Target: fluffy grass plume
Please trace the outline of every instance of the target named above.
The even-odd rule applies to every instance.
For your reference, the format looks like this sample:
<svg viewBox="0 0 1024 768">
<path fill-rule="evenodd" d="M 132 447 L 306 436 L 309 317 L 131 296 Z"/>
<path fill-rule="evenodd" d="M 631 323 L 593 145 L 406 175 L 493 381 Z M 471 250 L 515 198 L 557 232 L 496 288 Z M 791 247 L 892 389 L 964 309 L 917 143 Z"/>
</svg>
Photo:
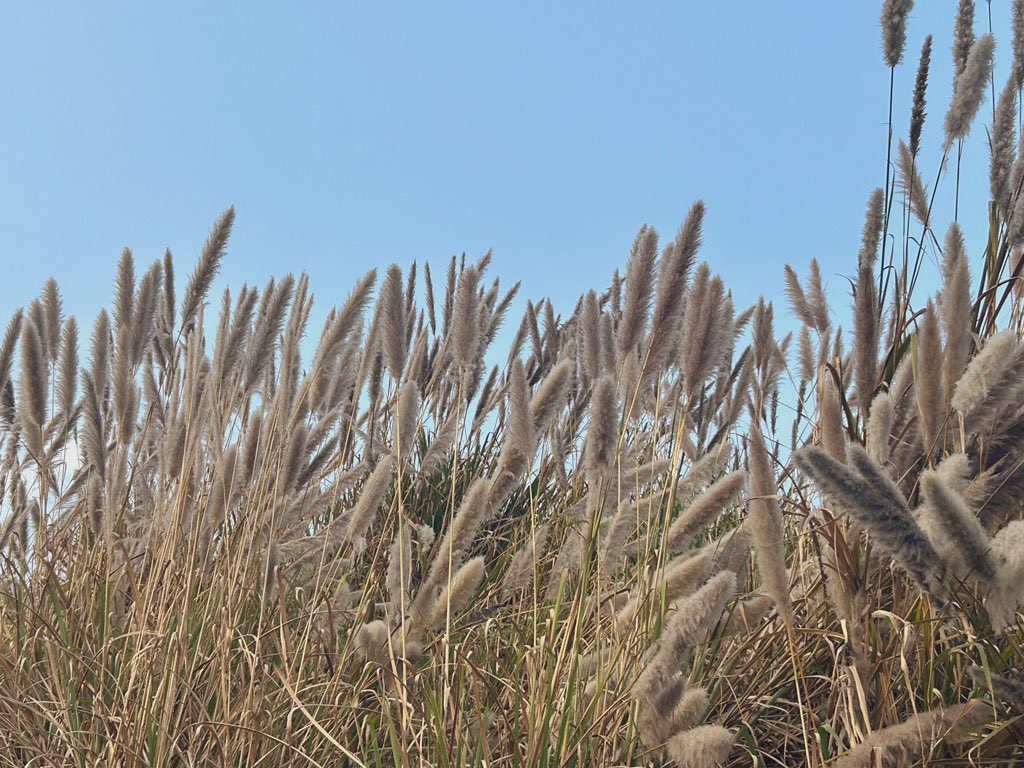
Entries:
<svg viewBox="0 0 1024 768">
<path fill-rule="evenodd" d="M 926 117 L 926 95 L 931 56 L 932 36 L 927 34 L 922 45 L 916 77 L 913 98 L 908 140 L 911 157 L 916 158 L 920 149 L 920 141 Z"/>
<path fill-rule="evenodd" d="M 925 36 L 914 84 L 876 61 L 879 105 L 891 95 L 893 110 L 864 119 L 891 127 L 859 243 L 825 243 L 852 258 L 825 273 L 815 260 L 779 270 L 770 294 L 743 307 L 710 263 L 697 262 L 705 207 L 698 201 L 663 250 L 652 227 L 641 227 L 625 265 L 602 283 L 579 284 L 578 301 L 531 296 L 506 345 L 500 331 L 515 310 L 518 288 L 491 275 L 492 256 L 455 255 L 441 269 L 392 267 L 314 297 L 326 320 L 313 327 L 314 287 L 306 274 L 282 275 L 261 286 L 216 286 L 234 217 L 230 209 L 214 225 L 189 280 L 179 280 L 171 253 L 148 265 L 126 249 L 112 262 L 112 301 L 91 322 L 76 322 L 55 278 L 9 317 L 0 352 L 0 764 L 112 764 L 422 765 L 869 764 L 1006 765 L 1020 760 L 1019 686 L 1024 572 L 1024 361 L 1020 247 L 1024 208 L 1017 191 L 1024 174 L 1017 129 L 1024 2 L 1013 2 L 1013 70 L 992 113 L 990 164 L 961 149 L 990 87 L 991 37 L 975 37 L 973 3 L 960 3 L 954 92 L 943 149 L 924 134 L 932 38 Z M 886 65 L 904 56 L 910 2 L 884 2 L 880 21 Z M 950 733 L 957 711 L 993 718 L 991 728 Z M 784 291 L 797 324 L 789 334 L 771 302 Z M 910 114 L 909 134 L 899 136 L 899 112 Z M 992 701 L 942 709 L 969 696 Z"/>
<path fill-rule="evenodd" d="M 1015 621 L 1015 614 L 1024 601 L 1024 520 L 1014 520 L 1004 527 L 992 538 L 991 551 L 998 570 L 995 582 L 986 598 L 985 604 L 994 630 L 1000 633 Z"/>
<path fill-rule="evenodd" d="M 964 373 L 957 381 L 951 397 L 953 407 L 967 420 L 973 411 L 988 395 L 991 387 L 1014 360 L 1019 351 L 1019 342 L 1015 333 L 1011 331 L 1003 331 L 992 336 L 987 340 L 980 353 L 973 358 Z"/>
<path fill-rule="evenodd" d="M 884 218 L 884 194 L 880 188 L 873 191 L 869 199 L 863 230 L 861 250 L 858 259 L 858 276 L 854 310 L 855 336 L 855 378 L 857 399 L 865 413 L 877 382 L 877 364 L 880 327 L 877 291 L 874 270 Z"/>
<path fill-rule="evenodd" d="M 990 34 L 984 34 L 974 41 L 962 72 L 958 74 L 954 84 L 953 96 L 945 120 L 945 149 L 949 149 L 955 141 L 966 138 L 984 99 L 992 68 L 995 49 L 995 38 Z"/>
<path fill-rule="evenodd" d="M 946 338 L 943 367 L 945 387 L 945 404 L 951 402 L 954 388 L 964 372 L 970 358 L 973 342 L 971 322 L 972 303 L 969 266 L 962 231 L 955 221 L 947 232 L 944 244 L 942 276 L 943 285 L 939 298 L 939 307 Z"/>
<path fill-rule="evenodd" d="M 678 703 L 680 697 L 670 695 L 686 653 L 705 638 L 707 634 L 719 620 L 726 605 L 735 593 L 736 583 L 735 574 L 729 571 L 721 571 L 679 605 L 663 632 L 658 644 L 658 650 L 637 681 L 632 690 L 633 698 L 656 710 L 658 718 L 668 717 Z"/>
<path fill-rule="evenodd" d="M 880 19 L 880 24 L 882 31 L 882 44 L 885 60 L 889 67 L 897 67 L 901 62 L 906 44 L 906 32 L 908 17 L 914 5 L 913 0 L 886 0 L 883 4 Z"/>
<path fill-rule="evenodd" d="M 930 200 L 912 151 L 901 138 L 898 144 L 898 179 L 899 187 L 905 199 L 905 204 L 911 211 L 922 226 L 926 226 L 930 217 Z"/>
<path fill-rule="evenodd" d="M 997 698 L 1007 702 L 1019 711 L 1024 710 L 1024 683 L 1002 675 L 991 673 L 975 664 L 967 670 L 971 677 L 981 688 L 988 691 L 993 698 Z"/>
<path fill-rule="evenodd" d="M 785 617 L 791 616 L 791 604 L 789 590 L 789 574 L 785 563 L 782 514 L 777 499 L 778 490 L 771 464 L 771 460 L 759 427 L 755 424 L 751 427 L 749 447 L 750 467 L 750 523 L 758 565 L 765 591 L 772 597 L 780 614 Z"/>
<path fill-rule="evenodd" d="M 667 743 L 667 751 L 674 764 L 680 768 L 718 768 L 724 765 L 735 743 L 735 734 L 721 726 L 705 725 L 675 734 Z"/>
<path fill-rule="evenodd" d="M 1008 188 L 1011 170 L 1015 161 L 1018 87 L 1014 72 L 1012 72 L 1005 85 L 998 99 L 990 137 L 990 167 L 989 172 L 991 197 L 999 206 L 1006 218 L 1010 210 L 1010 198 L 1014 196 L 1016 191 Z"/>
<path fill-rule="evenodd" d="M 867 425 L 866 440 L 866 447 L 872 459 L 880 465 L 885 465 L 890 455 L 890 440 L 894 419 L 894 411 L 892 398 L 888 392 L 882 392 L 875 398 Z"/>
<path fill-rule="evenodd" d="M 884 768 L 901 768 L 917 760 L 930 755 L 943 740 L 959 738 L 962 733 L 985 721 L 991 708 L 977 699 L 966 703 L 924 712 L 896 725 L 874 732 L 854 748 L 833 763 L 836 768 L 875 768 L 880 765 Z"/>
<path fill-rule="evenodd" d="M 818 395 L 821 444 L 836 461 L 844 462 L 846 458 L 846 449 L 847 437 L 843 425 L 843 413 L 833 378 L 829 372 L 823 369 L 822 374 L 819 378 L 819 390 Z"/>
<path fill-rule="evenodd" d="M 729 506 L 746 487 L 747 473 L 741 470 L 733 472 L 719 480 L 687 506 L 684 512 L 670 525 L 667 536 L 669 550 L 677 550 L 688 546 L 694 536 L 701 531 Z"/>
<path fill-rule="evenodd" d="M 975 0 L 959 0 L 954 27 L 953 42 L 951 51 L 954 68 L 954 78 L 958 78 L 966 71 L 972 47 L 975 42 L 974 24 L 975 20 Z"/>
<path fill-rule="evenodd" d="M 651 304 L 657 264 L 657 254 L 658 236 L 654 230 L 644 225 L 636 236 L 627 267 L 625 282 L 626 287 L 624 308 L 619 328 L 619 348 L 623 355 L 634 352 L 645 330 L 647 319 Z"/>
<path fill-rule="evenodd" d="M 840 504 L 863 525 L 869 529 L 879 542 L 922 588 L 929 589 L 934 580 L 936 567 L 941 565 L 938 555 L 910 514 L 906 501 L 892 482 L 884 477 L 872 460 L 860 448 L 852 447 L 850 455 L 853 466 L 849 467 L 839 464 L 820 448 L 808 446 L 796 454 L 797 463 L 815 482 L 822 490 Z M 867 469 L 867 475 L 862 473 L 861 469 Z"/>
<path fill-rule="evenodd" d="M 610 471 L 615 454 L 617 440 L 619 432 L 618 406 L 616 398 L 616 383 L 611 375 L 606 374 L 597 380 L 592 398 L 590 421 L 585 449 L 586 471 L 591 483 L 595 490 Z"/>
<path fill-rule="evenodd" d="M 937 311 L 930 300 L 926 307 L 918 333 L 915 384 L 919 417 L 926 456 L 931 457 L 940 447 L 940 435 L 946 411 L 943 398 L 944 388 L 942 374 L 942 347 Z"/>
<path fill-rule="evenodd" d="M 996 565 L 990 553 L 991 544 L 976 515 L 970 510 L 962 497 L 938 471 L 930 470 L 921 475 L 921 485 L 927 504 L 926 511 L 951 546 L 951 550 L 965 571 L 984 581 L 990 581 L 996 577 Z"/>
<path fill-rule="evenodd" d="M 640 378 L 641 383 L 654 372 L 661 370 L 677 341 L 679 321 L 683 310 L 683 301 L 690 272 L 700 245 L 705 207 L 703 201 L 697 201 L 691 207 L 673 242 L 664 250 L 659 271 L 659 278 L 648 340 Z"/>
</svg>

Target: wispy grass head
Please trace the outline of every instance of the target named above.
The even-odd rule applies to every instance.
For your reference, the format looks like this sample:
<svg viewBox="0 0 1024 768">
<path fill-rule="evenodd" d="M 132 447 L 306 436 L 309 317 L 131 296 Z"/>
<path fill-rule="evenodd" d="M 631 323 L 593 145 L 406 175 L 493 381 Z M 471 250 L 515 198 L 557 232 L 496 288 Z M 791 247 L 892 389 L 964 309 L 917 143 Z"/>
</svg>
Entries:
<svg viewBox="0 0 1024 768">
<path fill-rule="evenodd" d="M 906 28 L 909 14 L 913 7 L 913 0 L 885 0 L 882 7 L 880 21 L 882 32 L 882 44 L 885 60 L 889 67 L 897 67 L 901 62 L 906 44 Z"/>
</svg>

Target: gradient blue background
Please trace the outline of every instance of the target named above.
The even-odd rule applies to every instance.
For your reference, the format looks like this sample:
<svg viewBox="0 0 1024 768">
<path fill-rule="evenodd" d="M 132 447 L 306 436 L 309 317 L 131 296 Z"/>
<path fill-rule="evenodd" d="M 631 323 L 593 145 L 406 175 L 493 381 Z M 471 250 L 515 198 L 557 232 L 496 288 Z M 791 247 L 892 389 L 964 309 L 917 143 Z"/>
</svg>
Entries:
<svg viewBox="0 0 1024 768">
<path fill-rule="evenodd" d="M 9 4 L 0 27 L 0 320 L 36 295 L 47 276 L 58 277 L 70 311 L 90 327 L 95 312 L 109 300 L 117 256 L 126 244 L 144 264 L 173 249 L 183 281 L 214 218 L 231 203 L 239 213 L 220 284 L 262 283 L 272 274 L 309 271 L 320 312 L 342 300 L 356 278 L 371 267 L 429 259 L 439 268 L 452 253 L 495 251 L 493 274 L 523 282 L 523 297 L 552 296 L 563 313 L 586 288 L 606 285 L 613 269 L 625 265 L 633 235 L 647 221 L 670 240 L 694 198 L 707 200 L 704 255 L 723 276 L 742 307 L 763 293 L 779 301 L 785 261 L 804 273 L 809 259 L 817 256 L 840 308 L 855 264 L 865 200 L 884 177 L 889 72 L 881 58 L 877 2 L 826 3 L 794 0 L 780 3 L 455 3 L 435 4 L 178 2 L 174 3 Z M 896 73 L 896 135 L 906 135 L 917 54 L 925 33 L 936 39 L 923 167 L 931 179 L 951 84 L 949 48 L 955 1 L 920 0 L 912 16 L 906 62 Z M 973 256 L 983 249 L 990 101 L 968 140 L 961 207 Z M 996 0 L 992 9 L 998 39 L 997 84 L 1009 71 L 1008 1 Z M 949 177 L 940 192 L 938 220 L 943 231 L 954 191 Z M 977 31 L 987 31 L 987 6 L 978 6 Z"/>
</svg>

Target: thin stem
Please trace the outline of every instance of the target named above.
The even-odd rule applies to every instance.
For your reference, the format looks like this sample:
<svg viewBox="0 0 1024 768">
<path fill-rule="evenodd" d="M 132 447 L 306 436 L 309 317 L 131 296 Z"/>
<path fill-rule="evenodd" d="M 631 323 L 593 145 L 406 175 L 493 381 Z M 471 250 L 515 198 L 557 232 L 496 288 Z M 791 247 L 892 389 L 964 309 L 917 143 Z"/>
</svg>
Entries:
<svg viewBox="0 0 1024 768">
<path fill-rule="evenodd" d="M 891 188 L 895 181 L 894 174 L 891 178 L 892 168 L 891 158 L 892 152 L 893 123 L 892 119 L 894 99 L 894 79 L 895 67 L 890 67 L 889 101 L 887 125 L 887 146 L 884 193 L 885 204 L 880 263 L 884 268 L 892 201 Z M 879 279 L 879 301 L 880 307 L 884 302 L 883 284 L 880 272 Z M 890 253 L 890 261 L 892 258 L 892 253 Z"/>
<path fill-rule="evenodd" d="M 959 139 L 958 142 L 955 189 L 954 216 L 954 222 L 958 222 L 959 189 L 960 183 L 961 162 L 962 158 L 963 143 L 963 139 Z"/>
</svg>

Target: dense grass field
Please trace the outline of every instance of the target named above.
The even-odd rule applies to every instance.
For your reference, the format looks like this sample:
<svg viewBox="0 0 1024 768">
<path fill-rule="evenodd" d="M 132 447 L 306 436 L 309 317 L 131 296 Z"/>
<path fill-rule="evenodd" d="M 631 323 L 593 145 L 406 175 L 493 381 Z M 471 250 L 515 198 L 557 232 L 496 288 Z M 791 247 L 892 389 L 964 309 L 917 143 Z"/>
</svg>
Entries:
<svg viewBox="0 0 1024 768">
<path fill-rule="evenodd" d="M 568 317 L 535 297 L 515 319 L 518 288 L 489 274 L 490 254 L 404 272 L 396 265 L 365 275 L 319 329 L 309 327 L 313 290 L 301 274 L 210 295 L 235 220 L 232 208 L 218 218 L 187 277 L 171 256 L 147 266 L 122 253 L 110 305 L 88 329 L 64 314 L 56 280 L 10 318 L 0 351 L 0 764 L 14 766 L 736 766 L 1024 766 L 1024 381 L 1021 272 L 1024 267 L 1024 152 L 1019 139 L 1024 68 L 1024 1 L 1013 2 L 1013 65 L 1004 86 L 993 78 L 993 36 L 975 33 L 974 2 L 961 2 L 955 24 L 953 94 L 929 93 L 930 37 L 919 57 L 904 52 L 910 0 L 886 0 L 881 15 L 883 65 L 919 67 L 914 92 L 894 95 L 885 185 L 868 195 L 858 262 L 850 264 L 852 327 L 838 327 L 849 308 L 829 306 L 818 265 L 777 266 L 777 299 L 742 308 L 700 253 L 704 203 L 695 202 L 672 237 L 641 227 L 621 272 L 582 294 Z M 988 240 L 967 244 L 956 221 L 932 221 L 938 191 L 988 210 Z M 990 189 L 959 189 L 963 141 L 987 138 L 991 150 Z M 936 296 L 915 290 L 929 264 L 941 265 Z M 922 159 L 922 135 L 940 135 L 942 158 Z M 780 312 L 788 312 L 799 331 L 780 335 Z"/>
</svg>

